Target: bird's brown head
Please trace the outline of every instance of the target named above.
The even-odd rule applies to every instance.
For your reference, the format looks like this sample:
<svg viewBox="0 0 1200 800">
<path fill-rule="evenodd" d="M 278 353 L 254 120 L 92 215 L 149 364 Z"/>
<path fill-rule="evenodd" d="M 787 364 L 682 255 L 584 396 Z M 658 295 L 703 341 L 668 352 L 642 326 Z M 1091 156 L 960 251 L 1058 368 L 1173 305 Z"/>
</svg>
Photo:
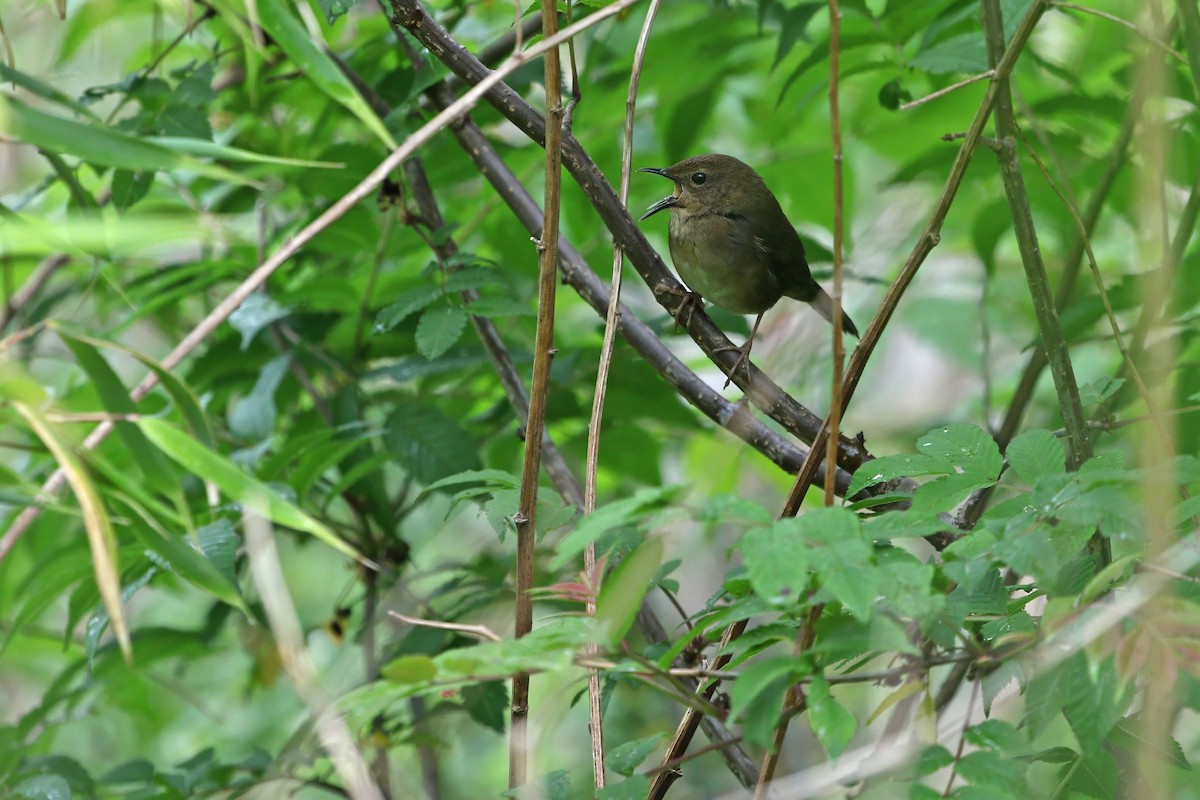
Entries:
<svg viewBox="0 0 1200 800">
<path fill-rule="evenodd" d="M 670 209 L 673 214 L 715 213 L 728 215 L 745 213 L 763 202 L 774 203 L 774 198 L 759 175 L 750 167 L 736 158 L 721 154 L 707 154 L 688 158 L 668 168 L 642 168 L 637 171 L 657 174 L 670 179 L 675 183 L 675 192 L 650 206 L 639 219 L 643 220 L 664 209 Z"/>
</svg>

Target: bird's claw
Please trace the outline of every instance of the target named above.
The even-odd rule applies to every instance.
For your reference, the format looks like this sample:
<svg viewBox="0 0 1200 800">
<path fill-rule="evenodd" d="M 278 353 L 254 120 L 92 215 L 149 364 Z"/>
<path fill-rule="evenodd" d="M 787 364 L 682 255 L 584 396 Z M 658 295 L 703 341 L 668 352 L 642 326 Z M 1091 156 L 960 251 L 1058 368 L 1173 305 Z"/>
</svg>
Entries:
<svg viewBox="0 0 1200 800">
<path fill-rule="evenodd" d="M 681 302 L 671 314 L 674 321 L 674 331 L 678 332 L 681 326 L 686 330 L 691 324 L 696 308 L 703 308 L 703 299 L 698 293 L 685 289 L 660 284 L 655 291 L 656 295 L 670 295 L 682 298 Z M 686 322 L 681 319 L 685 309 L 687 313 Z"/>
<path fill-rule="evenodd" d="M 727 379 L 723 386 L 723 389 L 728 388 L 739 369 L 744 373 L 747 383 L 751 381 L 749 355 L 752 343 L 752 338 L 739 347 L 730 345 L 717 348 L 712 353 L 729 352 L 737 352 L 739 355 L 727 373 Z"/>
</svg>

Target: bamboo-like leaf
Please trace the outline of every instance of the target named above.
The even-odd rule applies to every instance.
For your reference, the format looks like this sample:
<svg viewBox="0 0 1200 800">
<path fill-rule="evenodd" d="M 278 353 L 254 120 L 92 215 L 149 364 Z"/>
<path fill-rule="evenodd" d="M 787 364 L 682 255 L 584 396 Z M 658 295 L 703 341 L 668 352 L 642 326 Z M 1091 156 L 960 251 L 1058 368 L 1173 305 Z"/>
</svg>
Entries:
<svg viewBox="0 0 1200 800">
<path fill-rule="evenodd" d="M 142 419 L 137 423 L 150 440 L 172 459 L 197 476 L 213 482 L 224 493 L 241 504 L 280 525 L 311 534 L 335 549 L 371 567 L 375 565 L 342 540 L 329 528 L 283 497 L 269 486 L 258 481 L 231 461 L 165 421 L 154 419 Z"/>
<path fill-rule="evenodd" d="M 257 0 L 256 5 L 261 25 L 287 54 L 299 69 L 322 91 L 357 117 L 391 150 L 397 147 L 396 141 L 383 123 L 323 49 L 315 43 L 306 29 L 284 6 L 281 0 Z"/>
<path fill-rule="evenodd" d="M 194 392 L 177 378 L 158 361 L 136 350 L 116 342 L 100 340 L 72 329 L 58 321 L 49 321 L 46 326 L 56 331 L 61 337 L 83 343 L 98 349 L 102 348 L 119 351 L 137 360 L 157 375 L 159 383 L 172 399 L 182 415 L 192 434 L 205 444 L 211 447 L 213 439 L 208 420 Z"/>
<path fill-rule="evenodd" d="M 59 438 L 51 425 L 33 408 L 20 403 L 13 403 L 12 407 L 24 418 L 50 451 L 63 471 L 80 505 L 92 555 L 97 586 L 121 650 L 127 662 L 132 660 L 131 642 L 120 599 L 121 586 L 116 551 L 116 540 L 108 515 L 94 484 L 80 461 L 68 445 Z"/>
<path fill-rule="evenodd" d="M 252 185 L 256 182 L 227 169 L 195 159 L 158 144 L 97 125 L 88 124 L 38 111 L 10 96 L 0 96 L 0 131 L 19 141 L 26 142 L 48 151 L 73 155 L 97 165 L 136 170 L 166 170 L 187 169 L 219 180 Z"/>
<path fill-rule="evenodd" d="M 226 161 L 254 163 L 303 168 L 340 169 L 345 167 L 344 163 L 290 158 L 267 155 L 227 145 L 222 145 L 206 140 L 182 137 L 151 136 L 144 139 L 176 152 L 191 156 L 218 159 Z"/>
<path fill-rule="evenodd" d="M 75 356 L 76 360 L 86 373 L 106 411 L 118 414 L 135 414 L 137 410 L 120 378 L 91 342 L 71 336 L 63 336 L 62 340 Z M 168 466 L 161 452 L 153 446 L 141 431 L 130 422 L 116 422 L 116 430 L 141 472 L 144 479 L 155 490 L 169 495 L 177 486 L 170 481 Z"/>
</svg>

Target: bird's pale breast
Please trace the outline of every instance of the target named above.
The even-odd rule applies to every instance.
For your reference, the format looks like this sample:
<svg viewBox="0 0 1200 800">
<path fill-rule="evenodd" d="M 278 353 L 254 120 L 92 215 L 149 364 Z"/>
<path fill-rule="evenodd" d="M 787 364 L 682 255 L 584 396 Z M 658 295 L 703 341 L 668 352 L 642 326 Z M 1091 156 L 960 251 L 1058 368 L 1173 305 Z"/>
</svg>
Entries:
<svg viewBox="0 0 1200 800">
<path fill-rule="evenodd" d="M 757 314 L 771 308 L 781 297 L 782 291 L 776 276 L 768 267 L 761 249 L 746 226 L 733 219 L 715 214 L 697 214 L 672 213 L 669 229 L 669 241 L 672 258 L 677 271 L 688 287 L 716 305 L 734 313 Z"/>
</svg>

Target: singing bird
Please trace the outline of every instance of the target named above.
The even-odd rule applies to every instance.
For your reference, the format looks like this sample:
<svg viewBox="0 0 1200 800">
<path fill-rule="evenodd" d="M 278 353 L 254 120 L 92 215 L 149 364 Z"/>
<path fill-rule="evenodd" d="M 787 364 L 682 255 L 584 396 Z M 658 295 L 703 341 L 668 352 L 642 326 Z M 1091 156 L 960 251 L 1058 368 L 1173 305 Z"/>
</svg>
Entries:
<svg viewBox="0 0 1200 800">
<path fill-rule="evenodd" d="M 729 312 L 757 315 L 749 338 L 738 350 L 741 354 L 728 374 L 732 375 L 748 358 L 755 334 L 765 312 L 784 296 L 807 302 L 827 320 L 833 322 L 833 298 L 812 278 L 802 242 L 772 192 L 756 171 L 738 159 L 724 154 L 704 154 L 686 159 L 668 168 L 642 168 L 638 171 L 661 175 L 675 182 L 675 192 L 650 206 L 640 219 L 644 220 L 664 209 L 670 209 L 669 247 L 676 270 L 693 293 L 677 312 L 704 297 Z M 841 317 L 843 330 L 857 337 L 859 331 L 844 312 Z"/>
</svg>

